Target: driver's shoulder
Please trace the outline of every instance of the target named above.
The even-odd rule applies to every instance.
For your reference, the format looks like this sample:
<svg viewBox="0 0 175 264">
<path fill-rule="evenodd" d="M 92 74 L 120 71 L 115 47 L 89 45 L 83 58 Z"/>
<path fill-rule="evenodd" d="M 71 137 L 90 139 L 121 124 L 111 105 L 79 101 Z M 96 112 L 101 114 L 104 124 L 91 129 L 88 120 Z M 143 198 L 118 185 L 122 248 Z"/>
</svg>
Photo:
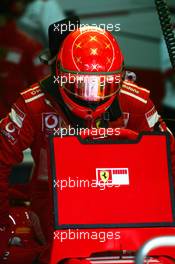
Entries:
<svg viewBox="0 0 175 264">
<path fill-rule="evenodd" d="M 39 83 L 35 83 L 28 88 L 21 92 L 20 94 L 24 100 L 26 104 L 27 104 L 37 101 L 41 98 L 45 96 L 45 95 L 42 91 Z"/>
<path fill-rule="evenodd" d="M 131 111 L 132 112 L 145 111 L 143 110 L 147 108 L 147 104 L 149 100 L 150 95 L 150 91 L 149 90 L 138 85 L 132 82 L 124 81 L 120 90 L 119 97 L 121 107 L 124 108 L 123 110 L 127 109 Z"/>
<path fill-rule="evenodd" d="M 37 116 L 40 115 L 45 112 L 51 112 L 52 110 L 52 106 L 49 101 L 46 94 L 42 89 L 40 83 L 36 83 L 32 85 L 27 89 L 26 89 L 20 93 L 20 97 L 23 105 L 25 107 L 26 111 L 33 115 Z"/>
</svg>

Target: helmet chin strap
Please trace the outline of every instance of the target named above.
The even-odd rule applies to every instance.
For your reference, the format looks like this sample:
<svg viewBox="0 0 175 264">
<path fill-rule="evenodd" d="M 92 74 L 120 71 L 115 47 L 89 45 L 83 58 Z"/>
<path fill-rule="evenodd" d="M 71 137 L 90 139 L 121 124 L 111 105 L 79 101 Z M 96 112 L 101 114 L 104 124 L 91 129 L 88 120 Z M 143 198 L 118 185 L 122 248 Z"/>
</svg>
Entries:
<svg viewBox="0 0 175 264">
<path fill-rule="evenodd" d="M 63 99 L 65 103 L 72 113 L 81 118 L 88 121 L 93 120 L 94 120 L 102 115 L 109 107 L 112 103 L 114 99 L 116 96 L 116 94 L 114 95 L 108 100 L 104 103 L 99 106 L 95 109 L 94 110 L 88 107 L 82 106 L 76 103 L 70 98 L 68 96 L 62 87 L 61 89 L 60 87 L 60 92 Z"/>
</svg>

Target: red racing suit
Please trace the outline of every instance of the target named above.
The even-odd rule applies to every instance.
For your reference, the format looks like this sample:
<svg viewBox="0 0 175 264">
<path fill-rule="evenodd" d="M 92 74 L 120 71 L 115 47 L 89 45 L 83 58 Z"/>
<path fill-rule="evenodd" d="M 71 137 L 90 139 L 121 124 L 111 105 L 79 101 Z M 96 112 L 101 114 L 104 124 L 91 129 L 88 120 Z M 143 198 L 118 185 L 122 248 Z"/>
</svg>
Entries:
<svg viewBox="0 0 175 264">
<path fill-rule="evenodd" d="M 19 94 L 22 90 L 37 81 L 38 81 L 48 74 L 48 67 L 40 63 L 38 56 L 42 48 L 41 44 L 40 44 L 18 29 L 15 22 L 9 22 L 4 26 L 0 28 L 0 118 L 5 117 L 10 110 L 12 105 L 12 103 L 16 101 Z"/>
<path fill-rule="evenodd" d="M 62 127 L 66 127 L 70 124 L 63 112 L 61 108 L 52 96 L 48 93 L 42 90 L 41 84 L 37 83 L 28 89 L 22 92 L 19 98 L 13 106 L 9 115 L 1 121 L 0 126 L 0 207 L 0 222 L 1 226 L 8 224 L 8 176 L 13 165 L 22 161 L 23 157 L 23 151 L 27 148 L 31 148 L 35 164 L 35 168 L 31 182 L 31 191 L 34 209 L 40 218 L 43 229 L 45 234 L 48 239 L 52 228 L 52 221 L 50 221 L 52 214 L 52 209 L 50 201 L 51 192 L 49 192 L 48 170 L 47 163 L 47 158 L 49 154 L 48 141 L 48 136 L 56 129 Z M 163 131 L 168 131 L 166 124 L 162 121 L 149 97 L 149 91 L 134 84 L 124 81 L 118 97 L 121 112 L 121 116 L 112 122 L 109 121 L 109 127 L 124 127 L 138 132 L 145 131 L 153 131 L 156 127 Z M 171 146 L 172 158 L 173 174 L 175 177 L 175 162 L 174 139 L 170 132 L 171 138 Z"/>
</svg>

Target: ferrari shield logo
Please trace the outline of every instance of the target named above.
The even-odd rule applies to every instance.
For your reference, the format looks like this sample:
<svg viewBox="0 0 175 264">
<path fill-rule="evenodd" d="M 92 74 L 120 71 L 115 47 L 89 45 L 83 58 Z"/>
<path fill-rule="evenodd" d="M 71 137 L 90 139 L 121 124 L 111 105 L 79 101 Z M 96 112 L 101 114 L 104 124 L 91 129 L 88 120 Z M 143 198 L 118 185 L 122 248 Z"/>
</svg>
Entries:
<svg viewBox="0 0 175 264">
<path fill-rule="evenodd" d="M 106 185 L 117 185 L 115 186 L 122 185 L 129 185 L 129 169 L 127 168 L 96 168 L 96 179 L 99 184 L 103 182 Z"/>
<path fill-rule="evenodd" d="M 109 171 L 105 170 L 104 171 L 100 171 L 100 179 L 105 183 L 108 181 L 109 177 Z"/>
</svg>

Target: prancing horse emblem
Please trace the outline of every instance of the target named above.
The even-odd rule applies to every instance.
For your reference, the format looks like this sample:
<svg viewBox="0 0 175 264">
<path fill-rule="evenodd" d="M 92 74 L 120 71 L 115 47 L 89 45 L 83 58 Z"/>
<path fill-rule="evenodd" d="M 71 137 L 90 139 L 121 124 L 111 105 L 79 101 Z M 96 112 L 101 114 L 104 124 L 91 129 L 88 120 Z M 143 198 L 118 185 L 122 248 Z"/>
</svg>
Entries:
<svg viewBox="0 0 175 264">
<path fill-rule="evenodd" d="M 105 183 L 108 181 L 109 177 L 109 172 L 107 171 L 100 171 L 100 176 L 101 180 Z"/>
</svg>

